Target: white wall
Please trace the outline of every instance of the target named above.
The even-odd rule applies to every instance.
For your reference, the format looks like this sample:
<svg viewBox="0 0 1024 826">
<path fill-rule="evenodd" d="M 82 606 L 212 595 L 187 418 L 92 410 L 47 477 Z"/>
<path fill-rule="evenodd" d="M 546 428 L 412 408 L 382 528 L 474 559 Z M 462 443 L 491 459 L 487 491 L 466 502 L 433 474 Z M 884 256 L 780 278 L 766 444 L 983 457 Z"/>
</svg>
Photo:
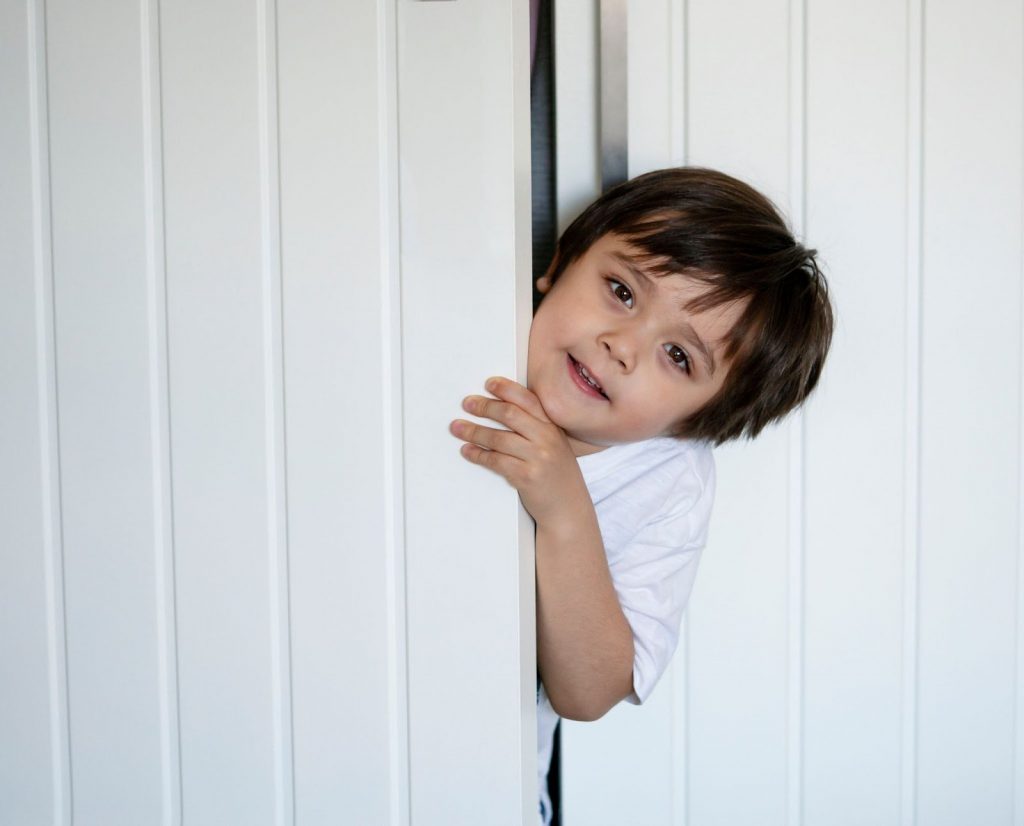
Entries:
<svg viewBox="0 0 1024 826">
<path fill-rule="evenodd" d="M 533 535 L 511 488 L 463 461 L 446 425 L 490 374 L 524 377 L 529 290 L 528 18 L 520 4 L 349 0 L 291 3 L 25 0 L 0 4 L 0 555 L 0 822 L 7 824 L 153 824 L 478 823 L 489 806 L 506 822 L 536 820 Z"/>
<path fill-rule="evenodd" d="M 638 0 L 630 4 L 630 175 L 683 161 L 720 168 L 749 180 L 777 200 L 807 242 L 820 250 L 839 313 L 833 351 L 819 390 L 803 412 L 751 442 L 718 449 L 719 500 L 673 666 L 644 708 L 621 704 L 597 724 L 562 723 L 566 824 L 634 823 L 703 826 L 731 824 L 1007 824 L 1024 822 L 1021 623 L 1024 619 L 1021 554 L 1022 390 L 1022 138 L 1024 11 L 1021 2 L 845 3 L 834 0 Z M 593 101 L 585 91 L 594 41 L 591 3 L 562 0 L 556 6 L 560 192 L 563 226 L 596 191 Z"/>
</svg>

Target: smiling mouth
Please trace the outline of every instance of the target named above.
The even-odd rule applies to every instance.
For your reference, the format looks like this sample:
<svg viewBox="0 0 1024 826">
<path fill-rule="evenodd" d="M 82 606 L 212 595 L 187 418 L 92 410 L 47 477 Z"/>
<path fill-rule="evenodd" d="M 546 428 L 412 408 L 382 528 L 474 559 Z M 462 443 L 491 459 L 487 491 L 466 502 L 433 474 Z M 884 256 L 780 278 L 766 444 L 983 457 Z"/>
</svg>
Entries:
<svg viewBox="0 0 1024 826">
<path fill-rule="evenodd" d="M 587 368 L 575 359 L 569 354 L 569 359 L 575 372 L 586 385 L 602 397 L 608 400 L 608 397 L 601 386 L 593 376 L 591 376 Z"/>
</svg>

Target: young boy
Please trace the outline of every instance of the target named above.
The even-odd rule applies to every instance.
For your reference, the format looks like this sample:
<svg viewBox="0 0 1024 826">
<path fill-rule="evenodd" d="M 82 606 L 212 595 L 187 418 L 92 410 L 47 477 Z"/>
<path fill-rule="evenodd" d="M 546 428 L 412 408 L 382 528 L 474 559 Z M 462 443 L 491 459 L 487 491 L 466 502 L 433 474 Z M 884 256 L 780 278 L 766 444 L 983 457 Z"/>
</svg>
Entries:
<svg viewBox="0 0 1024 826">
<path fill-rule="evenodd" d="M 546 780 L 558 718 L 597 720 L 622 699 L 638 705 L 647 699 L 675 651 L 680 623 L 706 539 L 715 483 L 711 447 L 742 436 L 750 438 L 803 402 L 817 383 L 831 341 L 833 318 L 827 286 L 811 251 L 798 244 L 769 200 L 744 183 L 710 169 L 680 168 L 651 172 L 614 187 L 587 208 L 561 236 L 551 266 L 536 286 L 543 295 L 530 330 L 526 387 L 505 378 L 491 378 L 484 386 L 495 398 L 469 395 L 462 405 L 468 412 L 504 425 L 507 430 L 456 420 L 451 427 L 467 459 L 502 475 L 517 491 L 536 524 L 539 791 L 541 824 L 551 823 Z"/>
</svg>

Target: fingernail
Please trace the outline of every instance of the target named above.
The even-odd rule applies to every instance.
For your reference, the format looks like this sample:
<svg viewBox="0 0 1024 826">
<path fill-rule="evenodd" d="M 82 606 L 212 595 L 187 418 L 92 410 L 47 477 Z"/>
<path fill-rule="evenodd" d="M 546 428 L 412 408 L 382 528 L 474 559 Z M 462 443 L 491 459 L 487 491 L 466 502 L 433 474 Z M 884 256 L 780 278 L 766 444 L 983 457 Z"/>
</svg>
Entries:
<svg viewBox="0 0 1024 826">
<path fill-rule="evenodd" d="M 485 384 L 485 388 L 490 391 L 494 391 L 497 387 L 499 382 L 497 378 L 492 377 L 487 380 Z"/>
<path fill-rule="evenodd" d="M 462 405 L 466 410 L 470 411 L 473 409 L 475 402 L 472 397 L 466 397 L 463 401 Z"/>
</svg>

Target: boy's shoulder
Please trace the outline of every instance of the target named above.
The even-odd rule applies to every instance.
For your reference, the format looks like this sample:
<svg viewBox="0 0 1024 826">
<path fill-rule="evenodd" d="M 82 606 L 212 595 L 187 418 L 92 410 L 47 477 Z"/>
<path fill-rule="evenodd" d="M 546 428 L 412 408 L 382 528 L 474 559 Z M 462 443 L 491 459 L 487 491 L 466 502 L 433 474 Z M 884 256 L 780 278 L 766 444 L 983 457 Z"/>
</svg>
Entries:
<svg viewBox="0 0 1024 826">
<path fill-rule="evenodd" d="M 638 442 L 611 446 L 600 452 L 580 457 L 578 461 L 588 486 L 595 501 L 628 489 L 635 495 L 639 489 L 649 491 L 650 495 L 663 501 L 665 496 L 677 500 L 699 498 L 714 487 L 715 469 L 711 442 L 658 436 Z"/>
</svg>

